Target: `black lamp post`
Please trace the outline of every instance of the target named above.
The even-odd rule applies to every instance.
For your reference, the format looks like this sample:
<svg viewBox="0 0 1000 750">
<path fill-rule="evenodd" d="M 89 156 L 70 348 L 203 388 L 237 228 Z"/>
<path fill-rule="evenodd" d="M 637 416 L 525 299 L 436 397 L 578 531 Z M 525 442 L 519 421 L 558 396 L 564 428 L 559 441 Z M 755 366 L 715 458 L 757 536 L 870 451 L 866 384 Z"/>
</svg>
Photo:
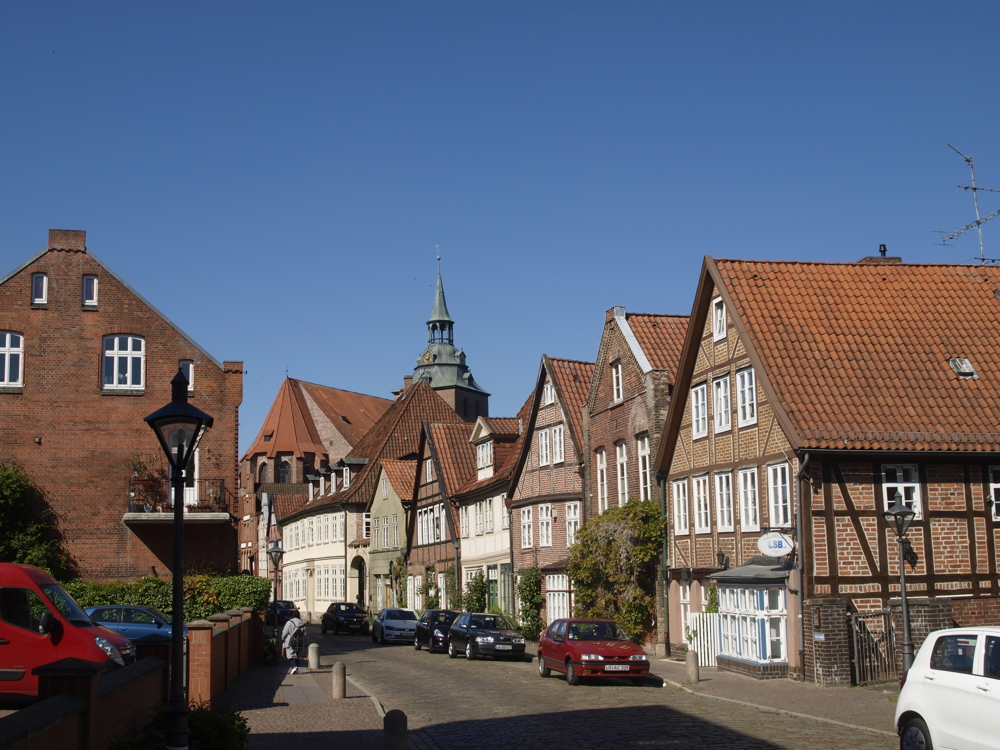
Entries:
<svg viewBox="0 0 1000 750">
<path fill-rule="evenodd" d="M 905 575 L 905 546 L 904 537 L 910 525 L 916 514 L 912 509 L 903 504 L 901 493 L 897 490 L 893 497 L 894 505 L 883 513 L 883 517 L 897 536 L 900 554 L 901 610 L 903 631 L 902 638 L 902 665 L 904 671 L 909 670 L 913 663 L 914 647 L 911 639 Z"/>
<path fill-rule="evenodd" d="M 173 532 L 174 536 L 172 598 L 172 631 L 169 699 L 165 712 L 166 746 L 174 750 L 185 750 L 188 746 L 188 709 L 184 695 L 183 676 L 184 669 L 183 654 L 184 604 L 183 581 L 184 568 L 183 555 L 184 470 L 195 451 L 206 429 L 212 426 L 214 418 L 188 403 L 188 381 L 180 369 L 171 382 L 172 402 L 144 419 L 154 431 L 166 455 L 171 468 L 171 478 L 173 486 Z"/>
<path fill-rule="evenodd" d="M 272 607 L 272 633 L 276 638 L 278 633 L 277 611 L 278 577 L 278 570 L 284 551 L 279 542 L 275 539 L 270 545 L 267 553 L 271 562 L 272 566 L 274 581 L 274 593 Z"/>
</svg>

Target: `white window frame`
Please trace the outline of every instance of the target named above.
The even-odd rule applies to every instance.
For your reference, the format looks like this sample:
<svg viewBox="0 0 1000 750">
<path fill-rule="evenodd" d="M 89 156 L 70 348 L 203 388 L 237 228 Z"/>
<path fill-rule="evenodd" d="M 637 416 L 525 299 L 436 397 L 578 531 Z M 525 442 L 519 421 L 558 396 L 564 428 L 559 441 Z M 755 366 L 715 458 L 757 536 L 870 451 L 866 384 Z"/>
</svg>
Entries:
<svg viewBox="0 0 1000 750">
<path fill-rule="evenodd" d="M 127 334 L 115 334 L 102 337 L 102 390 L 144 390 L 145 378 L 145 359 L 146 347 L 144 338 Z M 120 365 L 119 360 L 125 360 L 124 384 L 116 382 L 123 373 L 119 372 Z M 111 363 L 111 376 L 114 382 L 106 383 L 109 359 Z M 134 370 L 137 366 L 139 370 L 138 384 L 134 383 L 135 377 Z M 135 342 L 139 342 L 139 349 L 134 351 L 133 347 Z M 120 349 L 123 339 L 125 343 L 125 349 Z M 108 350 L 109 341 L 112 345 L 112 349 Z"/>
<path fill-rule="evenodd" d="M 690 530 L 689 519 L 688 480 L 686 478 L 673 481 L 672 486 L 672 491 L 674 514 L 674 531 L 675 535 L 688 535 Z"/>
<path fill-rule="evenodd" d="M 343 472 L 343 477 L 342 488 L 345 490 L 349 488 L 351 483 L 351 470 L 349 466 L 345 466 Z"/>
<path fill-rule="evenodd" d="M 775 528 L 791 528 L 791 489 L 789 479 L 790 468 L 788 463 L 780 463 L 767 466 L 768 478 L 769 526 Z"/>
<path fill-rule="evenodd" d="M 740 518 L 740 527 L 742 531 L 760 531 L 760 515 L 757 473 L 757 467 L 739 469 L 738 474 L 738 488 L 740 500 L 739 508 Z"/>
<path fill-rule="evenodd" d="M 717 297 L 713 301 L 712 305 L 713 337 L 714 342 L 724 339 L 727 333 L 727 325 L 725 305 L 721 297 Z"/>
<path fill-rule="evenodd" d="M 608 509 L 607 474 L 606 459 L 606 450 L 602 448 L 596 451 L 596 455 L 598 500 L 598 514 L 602 513 Z"/>
<path fill-rule="evenodd" d="M 382 549 L 389 549 L 389 518 L 387 515 L 382 517 Z"/>
<path fill-rule="evenodd" d="M 537 441 L 538 463 L 539 466 L 545 466 L 550 463 L 549 448 L 549 433 L 547 429 L 545 430 L 540 430 L 537 434 Z"/>
<path fill-rule="evenodd" d="M 31 277 L 32 284 L 31 291 L 31 298 L 32 304 L 47 304 L 48 273 L 33 273 Z"/>
<path fill-rule="evenodd" d="M 884 510 L 888 510 L 893 504 L 893 496 L 896 490 L 900 491 L 904 504 L 915 512 L 914 520 L 922 520 L 922 507 L 918 466 L 914 464 L 886 464 L 881 467 L 884 504 Z"/>
<path fill-rule="evenodd" d="M 718 591 L 721 635 L 720 644 L 723 655 L 760 663 L 786 662 L 788 657 L 787 628 L 787 601 L 784 591 L 778 588 L 755 589 L 747 587 L 726 587 L 720 587 Z M 764 643 L 760 639 L 762 627 L 764 631 Z"/>
<path fill-rule="evenodd" d="M 12 331 L 0 330 L 0 386 L 9 387 L 20 387 L 23 383 L 24 339 L 22 334 Z M 16 377 L 12 378 L 11 373 L 15 368 L 11 366 L 11 360 L 16 357 Z M 17 345 L 13 345 L 13 337 L 17 338 Z"/>
<path fill-rule="evenodd" d="M 757 423 L 756 396 L 756 381 L 753 367 L 748 367 L 736 372 L 737 386 L 737 423 L 739 427 L 751 426 Z"/>
<path fill-rule="evenodd" d="M 501 515 L 501 529 L 509 529 L 510 525 L 510 511 L 505 502 L 502 499 L 500 503 Z"/>
<path fill-rule="evenodd" d="M 714 475 L 715 485 L 717 531 L 722 532 L 734 531 L 734 516 L 732 482 L 732 472 L 719 472 Z"/>
<path fill-rule="evenodd" d="M 542 405 L 549 405 L 555 402 L 554 388 L 551 382 L 546 382 L 543 387 L 543 392 Z"/>
<path fill-rule="evenodd" d="M 694 497 L 695 513 L 695 534 L 711 533 L 711 513 L 710 504 L 709 481 L 708 475 L 701 476 L 692 478 L 692 493 Z"/>
<path fill-rule="evenodd" d="M 580 502 L 567 502 L 565 506 L 566 520 L 566 544 L 567 548 L 572 546 L 576 541 L 576 535 L 580 527 Z"/>
<path fill-rule="evenodd" d="M 546 605 L 546 626 L 558 619 L 571 617 L 571 588 L 568 575 L 564 574 L 545 575 Z"/>
<path fill-rule="evenodd" d="M 551 462 L 553 465 L 563 463 L 565 459 L 564 448 L 564 427 L 561 425 L 551 427 Z"/>
<path fill-rule="evenodd" d="M 525 549 L 533 547 L 533 535 L 532 508 L 529 506 L 521 509 L 521 547 Z"/>
<path fill-rule="evenodd" d="M 482 469 L 493 465 L 493 441 L 491 440 L 477 445 L 477 468 Z"/>
<path fill-rule="evenodd" d="M 1000 521 L 1000 466 L 989 466 L 989 499 L 992 500 L 992 519 L 995 521 Z"/>
<path fill-rule="evenodd" d="M 398 514 L 392 514 L 392 524 L 393 546 L 395 548 L 399 548 L 399 533 L 398 518 Z"/>
<path fill-rule="evenodd" d="M 727 375 L 713 379 L 713 395 L 714 427 L 716 433 L 728 431 L 731 427 L 730 389 L 729 382 L 729 376 Z"/>
<path fill-rule="evenodd" d="M 485 533 L 490 534 L 494 532 L 494 498 L 491 497 L 486 499 L 485 504 Z"/>
<path fill-rule="evenodd" d="M 640 500 L 652 500 L 651 493 L 650 448 L 648 435 L 642 435 L 637 438 L 637 449 L 640 492 Z"/>
<path fill-rule="evenodd" d="M 178 365 L 179 370 L 183 373 L 188 382 L 188 391 L 191 392 L 194 388 L 194 361 L 189 359 L 185 360 L 179 360 Z"/>
<path fill-rule="evenodd" d="M 476 536 L 482 536 L 484 533 L 484 504 L 482 500 L 474 504 L 475 514 L 475 532 Z"/>
<path fill-rule="evenodd" d="M 707 384 L 703 382 L 691 388 L 692 438 L 696 439 L 707 436 L 708 432 L 707 403 Z"/>
<path fill-rule="evenodd" d="M 381 485 L 382 499 L 388 499 L 388 481 L 386 477 L 383 477 L 381 481 Z"/>
<path fill-rule="evenodd" d="M 432 460 L 429 458 L 425 460 L 425 482 L 432 482 L 433 478 Z"/>
<path fill-rule="evenodd" d="M 82 305 L 85 307 L 95 307 L 98 303 L 98 275 L 86 274 L 82 278 Z M 88 282 L 91 288 L 88 290 Z"/>
<path fill-rule="evenodd" d="M 627 462 L 627 447 L 625 441 L 620 441 L 615 443 L 616 451 L 616 465 L 617 487 L 618 502 L 619 506 L 625 505 L 628 499 Z"/>
<path fill-rule="evenodd" d="M 315 544 L 315 528 L 314 519 L 309 519 L 307 525 L 307 545 L 311 546 Z"/>
<path fill-rule="evenodd" d="M 613 390 L 613 402 L 619 402 L 623 400 L 622 366 L 621 359 L 611 363 Z"/>
<path fill-rule="evenodd" d="M 462 538 L 468 538 L 470 534 L 469 511 L 468 506 L 464 505 L 460 507 L 460 529 Z"/>
<path fill-rule="evenodd" d="M 552 508 L 551 504 L 542 504 L 538 506 L 539 512 L 539 547 L 552 547 Z"/>
<path fill-rule="evenodd" d="M 379 517 L 376 516 L 371 519 L 371 547 L 374 549 L 378 547 L 379 541 L 380 521 Z"/>
</svg>

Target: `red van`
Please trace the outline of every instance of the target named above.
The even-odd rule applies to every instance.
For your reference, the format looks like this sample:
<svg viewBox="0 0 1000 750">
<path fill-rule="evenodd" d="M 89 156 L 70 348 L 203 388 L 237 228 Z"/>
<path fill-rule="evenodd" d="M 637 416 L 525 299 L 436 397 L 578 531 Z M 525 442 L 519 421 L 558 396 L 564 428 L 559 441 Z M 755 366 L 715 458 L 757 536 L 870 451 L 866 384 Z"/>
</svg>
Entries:
<svg viewBox="0 0 1000 750">
<path fill-rule="evenodd" d="M 128 639 L 94 623 L 81 607 L 45 571 L 33 566 L 0 562 L 0 694 L 38 695 L 38 679 L 31 671 L 37 667 L 70 657 L 95 662 L 106 662 L 109 667 L 131 663 L 135 658 L 134 649 Z"/>
</svg>

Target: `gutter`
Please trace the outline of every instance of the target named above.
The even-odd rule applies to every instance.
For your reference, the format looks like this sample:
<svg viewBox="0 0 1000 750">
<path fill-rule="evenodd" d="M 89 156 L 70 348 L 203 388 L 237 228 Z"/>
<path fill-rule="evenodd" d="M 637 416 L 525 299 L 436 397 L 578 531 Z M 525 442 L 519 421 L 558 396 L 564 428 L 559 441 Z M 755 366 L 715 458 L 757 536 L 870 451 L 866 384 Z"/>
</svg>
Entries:
<svg viewBox="0 0 1000 750">
<path fill-rule="evenodd" d="M 661 569 L 663 592 L 663 604 L 664 622 L 661 630 L 665 649 L 665 656 L 670 657 L 669 620 L 669 579 L 667 575 L 669 564 L 669 532 L 670 528 L 669 519 L 667 514 L 666 487 L 667 472 L 656 472 L 656 478 L 659 485 L 661 512 L 665 522 L 663 534 L 663 541 L 661 555 Z"/>
<path fill-rule="evenodd" d="M 798 572 L 797 579 L 798 590 L 785 585 L 789 592 L 798 596 L 799 603 L 798 610 L 798 648 L 800 668 L 800 681 L 805 682 L 805 667 L 804 658 L 805 644 L 804 621 L 804 569 L 803 552 L 804 530 L 804 500 L 803 483 L 809 483 L 806 473 L 809 467 L 811 456 L 807 450 L 804 454 L 797 477 L 797 515 L 796 522 L 797 550 L 795 568 Z"/>
</svg>

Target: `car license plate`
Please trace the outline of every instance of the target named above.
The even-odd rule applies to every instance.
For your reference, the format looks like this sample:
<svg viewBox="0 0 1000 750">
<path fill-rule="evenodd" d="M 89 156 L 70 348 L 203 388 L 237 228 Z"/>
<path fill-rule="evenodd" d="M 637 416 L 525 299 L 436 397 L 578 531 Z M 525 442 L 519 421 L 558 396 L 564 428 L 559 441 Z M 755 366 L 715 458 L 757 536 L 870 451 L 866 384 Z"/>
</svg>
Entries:
<svg viewBox="0 0 1000 750">
<path fill-rule="evenodd" d="M 512 646 L 509 644 L 498 644 L 494 646 L 495 650 L 512 650 Z"/>
<path fill-rule="evenodd" d="M 605 671 L 629 671 L 629 664 L 606 664 L 605 667 Z"/>
<path fill-rule="evenodd" d="M 356 623 L 352 624 L 350 624 L 349 627 L 353 629 L 356 629 L 360 627 L 360 625 Z"/>
</svg>

